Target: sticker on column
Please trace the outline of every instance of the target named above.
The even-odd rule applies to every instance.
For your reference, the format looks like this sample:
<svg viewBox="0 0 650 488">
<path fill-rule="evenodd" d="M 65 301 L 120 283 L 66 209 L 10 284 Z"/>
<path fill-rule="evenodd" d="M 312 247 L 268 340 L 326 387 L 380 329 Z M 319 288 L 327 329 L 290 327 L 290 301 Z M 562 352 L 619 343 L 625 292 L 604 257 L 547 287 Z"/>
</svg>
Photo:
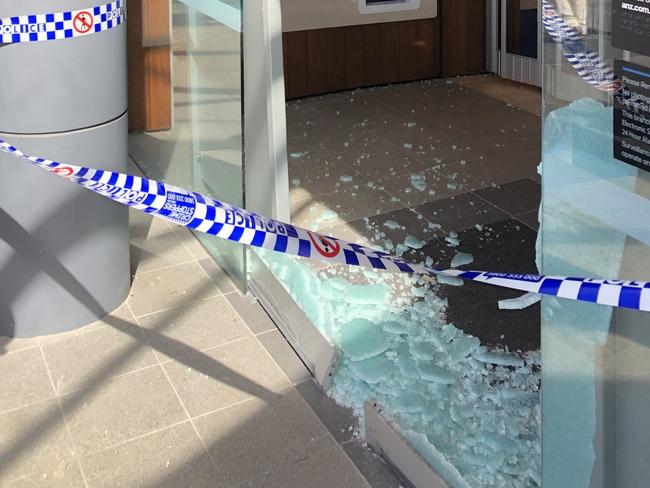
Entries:
<svg viewBox="0 0 650 488">
<path fill-rule="evenodd" d="M 93 26 L 94 22 L 94 18 L 89 12 L 85 11 L 80 11 L 75 17 L 73 21 L 73 27 L 77 33 L 81 34 L 85 34 L 89 33 Z"/>
</svg>

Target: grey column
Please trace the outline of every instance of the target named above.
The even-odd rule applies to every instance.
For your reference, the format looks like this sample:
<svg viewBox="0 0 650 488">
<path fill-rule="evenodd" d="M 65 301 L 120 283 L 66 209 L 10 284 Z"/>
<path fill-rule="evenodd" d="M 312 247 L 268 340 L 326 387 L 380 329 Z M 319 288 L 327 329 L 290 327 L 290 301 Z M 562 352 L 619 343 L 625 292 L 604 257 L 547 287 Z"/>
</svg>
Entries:
<svg viewBox="0 0 650 488">
<path fill-rule="evenodd" d="M 129 293 L 128 209 L 7 155 L 0 155 L 0 336 L 29 337 L 71 330 L 93 322 L 117 308 Z M 69 163 L 125 172 L 127 167 L 127 129 L 126 25 L 81 38 L 0 46 L 0 137 L 30 154 Z M 91 8 L 109 0 L 5 0 L 0 3 L 0 17 Z"/>
</svg>

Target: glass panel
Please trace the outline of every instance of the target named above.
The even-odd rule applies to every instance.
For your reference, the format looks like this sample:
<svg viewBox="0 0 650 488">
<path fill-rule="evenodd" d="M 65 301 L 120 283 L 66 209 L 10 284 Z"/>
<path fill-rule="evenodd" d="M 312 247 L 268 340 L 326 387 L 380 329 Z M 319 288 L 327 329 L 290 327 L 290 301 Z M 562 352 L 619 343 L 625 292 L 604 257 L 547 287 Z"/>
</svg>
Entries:
<svg viewBox="0 0 650 488">
<path fill-rule="evenodd" d="M 650 133 L 650 112 L 638 105 L 636 111 L 622 108 L 613 95 L 617 88 L 605 66 L 597 66 L 600 60 L 620 73 L 631 92 L 643 92 L 642 79 L 650 79 L 650 59 L 618 48 L 633 48 L 636 44 L 624 38 L 613 42 L 612 33 L 624 27 L 623 20 L 612 16 L 624 3 L 640 6 L 645 2 L 560 0 L 552 4 L 574 39 L 563 47 L 546 35 L 544 46 L 543 217 L 540 261 L 545 274 L 647 280 L 650 260 L 650 227 L 648 223 L 650 180 L 648 172 L 637 168 L 645 157 L 650 166 L 650 145 L 640 139 Z M 543 483 L 544 487 L 625 488 L 647 486 L 647 453 L 650 447 L 650 423 L 646 414 L 649 397 L 650 328 L 648 314 L 574 302 L 545 299 L 542 306 L 543 414 Z M 580 60 L 581 77 L 564 55 Z M 649 26 L 648 16 L 639 13 L 631 20 Z M 634 72 L 624 73 L 625 62 L 634 62 Z"/>
<path fill-rule="evenodd" d="M 191 109 L 193 178 L 194 188 L 201 192 L 240 207 L 244 205 L 242 131 L 241 26 L 241 1 L 235 0 L 220 1 L 216 0 L 183 0 L 187 7 L 188 50 L 186 59 L 188 75 L 189 101 Z M 198 233 L 198 237 L 226 271 L 241 288 L 245 290 L 245 251 L 240 244 Z"/>
<path fill-rule="evenodd" d="M 538 5 L 537 0 L 506 0 L 506 49 L 508 53 L 534 58 L 537 58 L 538 46 Z"/>
<path fill-rule="evenodd" d="M 131 135 L 131 153 L 148 176 L 203 193 L 239 206 L 244 205 L 243 176 L 243 135 L 241 62 L 242 56 L 241 12 L 242 4 L 240 0 L 175 0 L 171 2 L 172 14 L 173 98 L 174 113 L 173 128 L 169 131 Z M 245 252 L 242 246 L 228 241 L 197 233 L 200 240 L 240 287 L 245 288 Z"/>
<path fill-rule="evenodd" d="M 514 107 L 509 100 L 526 98 L 536 110 L 541 96 L 537 90 L 484 77 L 456 80 L 429 80 L 290 101 L 287 108 L 292 224 L 396 254 L 414 262 L 504 271 L 536 272 L 534 261 L 539 185 L 536 180 L 539 161 L 539 115 Z M 442 279 L 438 282 L 404 274 L 318 263 L 263 251 L 259 253 L 320 332 L 343 353 L 334 376 L 331 396 L 363 418 L 363 401 L 376 398 L 395 418 L 406 438 L 453 487 L 533 487 L 541 485 L 541 456 L 539 394 L 539 308 L 535 305 L 524 310 L 500 312 L 496 302 L 519 294 Z M 487 202 L 503 183 L 519 196 L 510 216 Z M 488 94 L 503 89 L 513 98 L 500 100 Z M 514 215 L 528 214 L 527 225 Z M 478 87 L 471 82 L 488 83 Z"/>
</svg>

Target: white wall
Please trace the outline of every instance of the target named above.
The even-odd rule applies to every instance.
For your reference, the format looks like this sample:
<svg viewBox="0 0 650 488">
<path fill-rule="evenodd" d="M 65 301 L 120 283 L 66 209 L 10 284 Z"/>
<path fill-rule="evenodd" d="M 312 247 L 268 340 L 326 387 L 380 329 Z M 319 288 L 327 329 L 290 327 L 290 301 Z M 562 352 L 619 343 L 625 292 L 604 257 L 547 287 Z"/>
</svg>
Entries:
<svg viewBox="0 0 650 488">
<path fill-rule="evenodd" d="M 406 1 L 401 5 L 409 10 L 363 14 L 360 10 L 359 0 L 282 0 L 283 32 L 327 28 L 344 26 L 421 19 L 437 17 L 437 0 L 415 0 L 414 5 Z M 400 8 L 400 3 L 396 3 L 396 7 Z M 417 6 L 414 10 L 411 5 Z"/>
</svg>

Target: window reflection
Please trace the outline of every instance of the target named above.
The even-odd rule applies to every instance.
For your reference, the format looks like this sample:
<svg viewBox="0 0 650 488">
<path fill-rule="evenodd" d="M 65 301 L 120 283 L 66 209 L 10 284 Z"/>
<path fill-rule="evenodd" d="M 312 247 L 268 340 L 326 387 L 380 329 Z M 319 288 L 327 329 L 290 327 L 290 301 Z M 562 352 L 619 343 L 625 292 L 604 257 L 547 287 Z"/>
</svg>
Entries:
<svg viewBox="0 0 650 488">
<path fill-rule="evenodd" d="M 506 39 L 506 47 L 508 53 L 515 54 L 532 58 L 537 58 L 538 32 L 538 4 L 537 0 L 507 0 L 507 5 L 506 20 L 507 24 Z"/>
</svg>

